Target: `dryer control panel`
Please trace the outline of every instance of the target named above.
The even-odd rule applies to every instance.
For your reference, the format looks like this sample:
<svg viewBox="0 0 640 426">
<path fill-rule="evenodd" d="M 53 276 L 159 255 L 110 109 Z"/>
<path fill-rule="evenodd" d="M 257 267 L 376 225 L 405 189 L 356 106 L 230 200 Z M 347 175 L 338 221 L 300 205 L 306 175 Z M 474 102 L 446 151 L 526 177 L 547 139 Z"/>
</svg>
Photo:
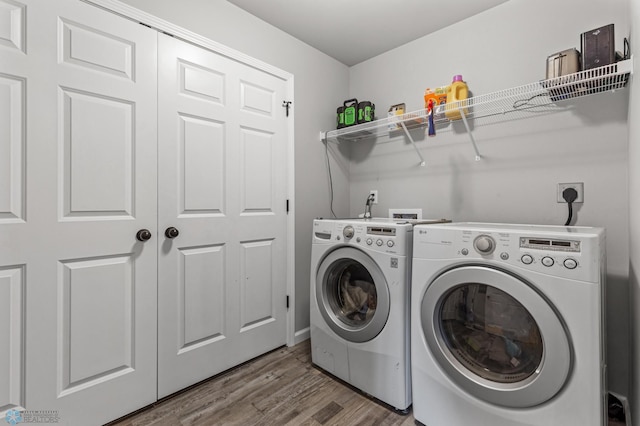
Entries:
<svg viewBox="0 0 640 426">
<path fill-rule="evenodd" d="M 427 259 L 456 259 L 516 266 L 545 274 L 587 281 L 596 282 L 600 279 L 600 275 L 603 265 L 602 254 L 604 249 L 604 231 L 600 228 L 591 228 L 594 232 L 587 232 L 583 229 L 568 227 L 547 227 L 522 225 L 518 229 L 513 225 L 477 226 L 466 227 L 456 224 L 450 225 L 432 225 L 428 227 L 416 226 L 414 233 L 414 258 Z"/>
<path fill-rule="evenodd" d="M 413 227 L 410 223 L 383 223 L 364 221 L 356 221 L 352 222 L 339 220 L 315 220 L 314 225 L 314 243 L 320 243 L 324 241 L 334 243 L 340 243 L 358 246 L 372 250 L 402 256 L 411 255 Z"/>
</svg>

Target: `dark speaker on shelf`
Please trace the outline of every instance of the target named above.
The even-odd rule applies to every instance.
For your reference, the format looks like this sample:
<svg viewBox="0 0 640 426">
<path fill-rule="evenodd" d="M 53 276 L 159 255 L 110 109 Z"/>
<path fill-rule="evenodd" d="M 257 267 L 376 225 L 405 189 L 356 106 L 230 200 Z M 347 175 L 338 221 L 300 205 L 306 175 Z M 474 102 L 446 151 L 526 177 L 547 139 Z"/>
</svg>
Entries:
<svg viewBox="0 0 640 426">
<path fill-rule="evenodd" d="M 582 69 L 586 70 L 615 63 L 615 49 L 614 24 L 610 24 L 605 26 L 588 31 L 581 34 Z"/>
</svg>

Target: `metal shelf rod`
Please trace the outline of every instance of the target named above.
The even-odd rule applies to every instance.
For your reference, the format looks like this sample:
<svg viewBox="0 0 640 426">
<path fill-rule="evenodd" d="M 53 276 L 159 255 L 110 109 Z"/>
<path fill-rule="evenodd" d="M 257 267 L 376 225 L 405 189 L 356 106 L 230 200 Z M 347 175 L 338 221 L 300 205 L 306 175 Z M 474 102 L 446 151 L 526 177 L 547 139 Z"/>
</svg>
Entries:
<svg viewBox="0 0 640 426">
<path fill-rule="evenodd" d="M 470 138 L 476 155 L 475 157 L 475 161 L 480 161 L 482 158 L 479 152 L 475 139 L 471 130 L 470 129 L 464 110 L 461 108 L 459 108 L 464 125 L 468 134 Z"/>
<path fill-rule="evenodd" d="M 405 125 L 404 121 L 400 122 L 400 123 L 406 135 L 409 139 L 417 153 L 421 161 L 419 164 L 420 166 L 424 166 L 427 164 L 426 163 L 421 153 L 414 140 L 410 134 L 406 126 Z"/>
</svg>

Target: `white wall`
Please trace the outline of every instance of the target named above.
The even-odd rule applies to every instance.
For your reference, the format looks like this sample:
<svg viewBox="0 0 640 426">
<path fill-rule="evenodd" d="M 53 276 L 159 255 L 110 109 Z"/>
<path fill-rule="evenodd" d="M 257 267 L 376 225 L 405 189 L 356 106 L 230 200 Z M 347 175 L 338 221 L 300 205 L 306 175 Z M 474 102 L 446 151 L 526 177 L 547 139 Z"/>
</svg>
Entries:
<svg viewBox="0 0 640 426">
<path fill-rule="evenodd" d="M 635 75 L 630 84 L 629 121 L 629 206 L 630 227 L 629 231 L 630 239 L 630 301 L 631 323 L 631 379 L 630 401 L 632 412 L 632 419 L 637 425 L 640 421 L 640 123 L 637 118 L 640 114 L 640 81 L 637 76 L 640 65 L 638 58 L 640 53 L 640 1 L 630 0 L 631 37 L 630 44 L 631 50 L 634 55 Z"/>
<path fill-rule="evenodd" d="M 379 140 L 377 145 L 370 142 L 353 142 L 350 168 L 351 188 L 351 214 L 361 213 L 369 190 L 378 189 L 380 202 L 374 209 L 373 215 L 386 216 L 389 208 L 423 208 L 424 218 L 448 218 L 458 221 L 478 221 L 564 225 L 568 206 L 556 202 L 557 182 L 584 182 L 585 203 L 577 208 L 575 224 L 607 228 L 608 271 L 607 293 L 608 347 L 610 389 L 628 395 L 629 354 L 628 269 L 628 131 L 627 122 L 629 89 L 570 101 L 567 111 L 550 115 L 530 113 L 518 120 L 482 125 L 480 120 L 474 123 L 474 133 L 484 160 L 475 163 L 473 150 L 460 122 L 439 131 L 435 138 L 425 138 L 423 132 L 414 135 L 426 160 L 426 167 L 419 168 L 417 155 L 403 137 Z M 545 79 L 547 55 L 572 47 L 580 48 L 579 33 L 611 23 L 615 24 L 618 51 L 622 49 L 622 38 L 629 33 L 627 0 L 583 0 L 511 0 L 488 11 L 352 67 L 350 71 L 350 96 L 376 103 L 378 116 L 384 116 L 389 105 L 405 102 L 409 111 L 424 108 L 423 95 L 425 88 L 447 85 L 454 74 L 462 74 L 473 94 L 485 94 Z"/>
<path fill-rule="evenodd" d="M 329 129 L 335 126 L 333 113 L 348 93 L 348 68 L 344 65 L 224 0 L 192 0 L 170 1 L 144 0 L 123 0 L 123 2 L 281 69 L 294 75 L 294 88 L 293 111 L 295 119 L 295 169 L 296 261 L 295 275 L 296 285 L 295 305 L 296 309 L 295 330 L 303 330 L 309 326 L 309 292 L 310 258 L 312 219 L 318 216 L 329 216 L 329 189 L 324 147 L 319 140 L 319 130 Z M 348 187 L 344 173 L 334 164 L 333 173 L 337 214 L 346 214 L 348 203 Z"/>
</svg>

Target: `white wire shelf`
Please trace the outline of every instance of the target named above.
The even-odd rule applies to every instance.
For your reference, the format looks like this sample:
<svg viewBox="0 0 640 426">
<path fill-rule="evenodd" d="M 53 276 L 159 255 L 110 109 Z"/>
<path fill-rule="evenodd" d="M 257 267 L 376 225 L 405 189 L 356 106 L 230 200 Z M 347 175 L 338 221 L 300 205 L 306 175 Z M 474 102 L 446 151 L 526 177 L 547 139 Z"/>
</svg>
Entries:
<svg viewBox="0 0 640 426">
<path fill-rule="evenodd" d="M 553 106 L 555 110 L 568 100 L 624 88 L 633 69 L 633 56 L 632 58 L 612 64 L 567 75 L 473 97 L 455 103 L 446 107 L 461 109 L 467 118 L 474 119 L 491 116 L 503 116 L 507 119 L 513 117 L 514 113 L 527 110 L 537 110 Z M 392 136 L 404 131 L 409 135 L 408 130 L 427 127 L 427 110 L 423 109 L 379 120 L 321 133 L 321 139 L 325 142 L 351 141 L 380 136 Z M 436 127 L 442 123 L 447 123 L 451 120 L 444 117 L 439 117 L 433 119 Z M 477 158 L 480 156 L 473 140 Z"/>
</svg>

